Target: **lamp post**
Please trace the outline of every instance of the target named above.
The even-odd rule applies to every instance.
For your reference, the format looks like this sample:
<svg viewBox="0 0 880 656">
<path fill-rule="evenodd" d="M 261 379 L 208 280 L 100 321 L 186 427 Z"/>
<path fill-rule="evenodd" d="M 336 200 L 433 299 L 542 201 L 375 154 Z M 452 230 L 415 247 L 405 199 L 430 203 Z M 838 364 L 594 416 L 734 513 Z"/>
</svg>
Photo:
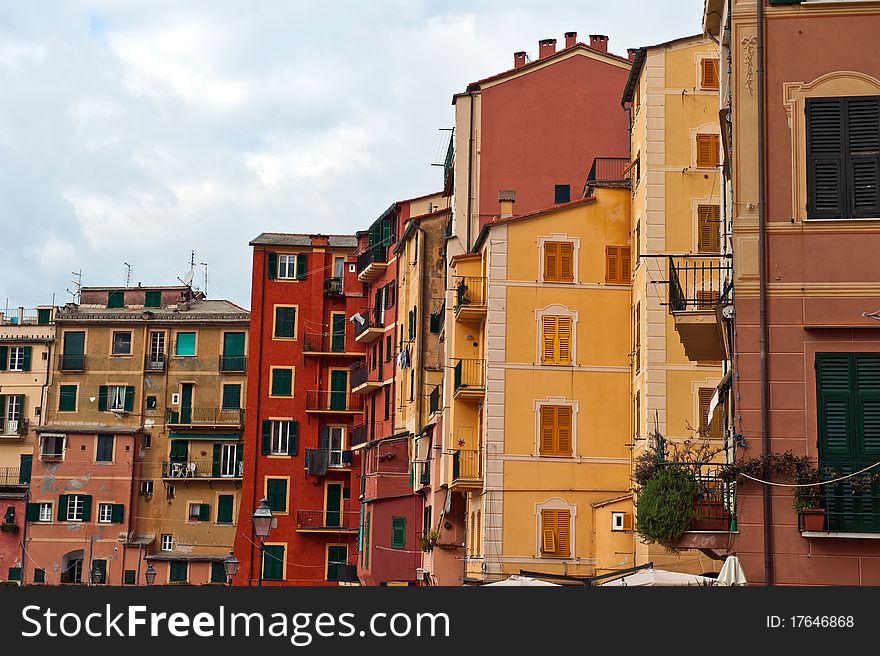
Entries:
<svg viewBox="0 0 880 656">
<path fill-rule="evenodd" d="M 149 563 L 147 568 L 145 572 L 145 577 L 147 585 L 151 587 L 155 581 L 157 573 L 153 567 L 152 563 Z"/>
<path fill-rule="evenodd" d="M 238 570 L 239 562 L 231 549 L 228 557 L 223 561 L 228 586 L 232 586 L 232 580 Z"/>
<path fill-rule="evenodd" d="M 265 497 L 260 502 L 259 506 L 253 513 L 252 517 L 253 529 L 259 541 L 259 571 L 258 586 L 261 587 L 263 579 L 263 567 L 265 542 L 272 528 L 277 525 L 277 521 L 274 517 Z"/>
</svg>

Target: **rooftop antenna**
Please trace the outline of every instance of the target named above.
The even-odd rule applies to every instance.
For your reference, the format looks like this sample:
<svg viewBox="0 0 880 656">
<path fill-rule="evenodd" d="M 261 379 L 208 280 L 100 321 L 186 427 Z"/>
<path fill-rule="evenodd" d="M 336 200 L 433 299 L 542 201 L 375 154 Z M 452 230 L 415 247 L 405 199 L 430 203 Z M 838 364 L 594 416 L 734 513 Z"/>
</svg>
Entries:
<svg viewBox="0 0 880 656">
<path fill-rule="evenodd" d="M 195 250 L 191 250 L 190 269 L 185 275 L 182 280 L 179 276 L 177 279 L 183 283 L 186 287 L 191 287 L 192 282 L 194 273 L 195 259 Z"/>
<path fill-rule="evenodd" d="M 131 286 L 131 277 L 132 267 L 128 262 L 123 262 L 126 268 L 125 287 L 127 288 Z"/>
<path fill-rule="evenodd" d="M 208 262 L 199 262 L 204 268 L 204 293 L 207 298 L 208 295 Z"/>
<path fill-rule="evenodd" d="M 71 281 L 74 286 L 74 290 L 67 289 L 66 291 L 71 295 L 74 303 L 79 305 L 80 301 L 82 282 L 82 273 L 81 269 L 76 272 L 72 272 L 72 275 L 75 276 L 75 279 Z"/>
</svg>

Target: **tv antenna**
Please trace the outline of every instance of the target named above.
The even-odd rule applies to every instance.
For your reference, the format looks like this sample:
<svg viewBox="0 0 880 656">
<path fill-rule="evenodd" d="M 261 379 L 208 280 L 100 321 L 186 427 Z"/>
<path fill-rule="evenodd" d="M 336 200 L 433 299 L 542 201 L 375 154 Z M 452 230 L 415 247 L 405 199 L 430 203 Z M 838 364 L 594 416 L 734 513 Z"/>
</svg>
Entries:
<svg viewBox="0 0 880 656">
<path fill-rule="evenodd" d="M 208 292 L 208 262 L 200 262 L 199 264 L 204 267 L 204 293 L 207 298 Z"/>
<path fill-rule="evenodd" d="M 192 282 L 194 274 L 195 258 L 195 250 L 191 250 L 190 269 L 184 276 L 184 278 L 182 279 L 178 277 L 178 280 L 182 282 L 186 287 L 191 287 Z"/>
<path fill-rule="evenodd" d="M 132 267 L 128 262 L 123 262 L 126 268 L 125 283 L 125 287 L 127 288 L 131 286 L 131 279 Z"/>
<path fill-rule="evenodd" d="M 73 291 L 69 289 L 65 290 L 72 296 L 74 304 L 79 304 L 81 295 L 82 279 L 82 273 L 81 269 L 76 272 L 71 272 L 75 279 L 71 281 L 73 283 L 74 289 Z"/>
</svg>

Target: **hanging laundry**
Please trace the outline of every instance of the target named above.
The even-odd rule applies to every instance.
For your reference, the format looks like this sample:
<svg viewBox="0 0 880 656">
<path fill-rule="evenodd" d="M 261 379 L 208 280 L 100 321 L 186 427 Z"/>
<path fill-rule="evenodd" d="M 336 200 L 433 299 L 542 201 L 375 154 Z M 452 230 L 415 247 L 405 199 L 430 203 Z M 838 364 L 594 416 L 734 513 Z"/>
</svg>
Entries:
<svg viewBox="0 0 880 656">
<path fill-rule="evenodd" d="M 365 318 L 359 313 L 361 312 L 357 312 L 349 318 L 349 321 L 353 323 L 354 323 L 356 320 L 358 324 L 363 325 L 365 324 Z"/>
</svg>

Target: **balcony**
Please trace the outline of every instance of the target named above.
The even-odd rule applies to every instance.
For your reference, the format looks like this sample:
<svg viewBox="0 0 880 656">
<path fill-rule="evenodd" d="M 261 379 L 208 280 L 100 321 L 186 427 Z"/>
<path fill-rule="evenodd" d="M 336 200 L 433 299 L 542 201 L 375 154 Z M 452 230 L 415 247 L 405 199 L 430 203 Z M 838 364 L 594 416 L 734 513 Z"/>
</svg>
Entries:
<svg viewBox="0 0 880 656">
<path fill-rule="evenodd" d="M 693 361 L 715 361 L 725 359 L 726 355 L 723 332 L 716 313 L 731 275 L 730 261 L 722 256 L 700 256 L 696 258 L 668 258 L 669 293 L 668 306 L 688 358 Z"/>
<path fill-rule="evenodd" d="M 345 352 L 345 334 L 306 333 L 303 338 L 303 351 L 304 355 L 313 356 L 354 356 L 364 357 L 364 353 L 360 352 Z"/>
<path fill-rule="evenodd" d="M 6 326 L 29 325 L 51 325 L 54 323 L 53 314 L 53 309 L 49 308 L 26 308 L 20 307 L 11 312 L 0 312 L 0 325 Z"/>
<path fill-rule="evenodd" d="M 387 260 L 389 248 L 387 244 L 377 244 L 368 247 L 357 256 L 357 262 L 358 280 L 363 283 L 371 283 L 380 277 L 385 271 L 387 267 Z"/>
<path fill-rule="evenodd" d="M 875 483 L 866 484 L 856 477 L 822 487 L 823 492 L 818 497 L 817 507 L 799 511 L 798 524 L 799 530 L 804 537 L 831 537 L 880 539 L 880 486 Z M 858 463 L 835 464 L 831 466 L 821 467 L 823 480 L 850 474 L 873 463 L 866 461 Z M 853 480 L 859 481 L 855 486 Z"/>
<path fill-rule="evenodd" d="M 454 291 L 456 292 L 454 310 L 456 320 L 465 321 L 481 321 L 486 315 L 487 278 L 483 277 L 471 276 L 453 276 Z"/>
<path fill-rule="evenodd" d="M 728 548 L 730 541 L 730 532 L 736 532 L 736 482 L 722 480 L 719 474 L 720 463 L 680 463 L 670 462 L 665 465 L 682 466 L 691 472 L 696 485 L 696 495 L 694 501 L 694 512 L 690 527 L 684 535 L 671 546 L 679 548 L 722 550 Z"/>
<path fill-rule="evenodd" d="M 597 157 L 594 160 L 588 175 L 585 187 L 585 196 L 593 195 L 590 188 L 594 186 L 613 187 L 621 187 L 628 188 L 630 185 L 630 180 L 627 173 L 630 163 L 629 158 L 606 157 Z"/>
<path fill-rule="evenodd" d="M 162 466 L 162 479 L 241 479 L 243 475 L 243 462 L 235 460 L 193 460 L 191 461 L 163 461 Z"/>
<path fill-rule="evenodd" d="M 308 390 L 306 394 L 306 412 L 311 413 L 360 413 L 363 409 L 363 399 L 359 396 L 354 396 L 346 391 L 312 390 Z"/>
<path fill-rule="evenodd" d="M 61 354 L 59 357 L 59 370 L 63 372 L 80 372 L 85 370 L 86 360 L 86 354 Z"/>
<path fill-rule="evenodd" d="M 180 427 L 191 426 L 229 426 L 242 427 L 244 422 L 244 409 L 200 408 L 182 408 L 178 410 L 168 410 L 166 416 L 166 424 Z"/>
<path fill-rule="evenodd" d="M 0 467 L 0 488 L 6 487 L 27 486 L 30 481 L 30 471 L 16 467 Z"/>
<path fill-rule="evenodd" d="M 344 279 L 341 277 L 332 277 L 324 279 L 324 294 L 328 296 L 344 296 Z"/>
<path fill-rule="evenodd" d="M 27 419 L 6 419 L 0 418 L 0 437 L 9 438 L 18 438 L 26 436 L 28 432 L 29 420 Z"/>
<path fill-rule="evenodd" d="M 474 489 L 478 489 L 483 486 L 482 457 L 481 451 L 460 449 L 452 453 L 452 484 L 451 489 L 455 490 Z"/>
<path fill-rule="evenodd" d="M 367 310 L 364 310 L 359 313 L 360 317 L 364 320 L 362 324 L 358 319 L 354 319 L 354 327 L 355 341 L 362 343 L 369 343 L 380 337 L 384 332 L 384 312 L 376 312 L 372 307 Z"/>
<path fill-rule="evenodd" d="M 313 458 L 317 461 L 321 461 L 326 460 L 328 470 L 343 470 L 351 468 L 352 458 L 352 450 L 347 450 L 323 448 L 325 449 L 306 449 L 305 456 L 305 467 L 310 473 L 314 473 L 314 467 L 310 467 L 310 462 Z"/>
<path fill-rule="evenodd" d="M 297 510 L 296 532 L 330 532 L 337 533 L 341 532 L 354 533 L 358 531 L 359 512 L 346 510 Z"/>
<path fill-rule="evenodd" d="M 247 356 L 243 355 L 219 355 L 219 371 L 229 373 L 242 372 L 246 372 L 247 368 Z"/>
<path fill-rule="evenodd" d="M 167 365 L 167 357 L 165 353 L 158 353 L 154 354 L 149 354 L 144 357 L 144 370 L 147 372 L 164 372 Z"/>
<path fill-rule="evenodd" d="M 352 425 L 349 427 L 349 441 L 352 448 L 364 444 L 368 441 L 368 426 L 366 420 Z"/>
<path fill-rule="evenodd" d="M 485 394 L 485 361 L 481 359 L 456 359 L 454 363 L 454 399 L 472 400 L 483 398 Z"/>
<path fill-rule="evenodd" d="M 363 362 L 352 367 L 350 371 L 351 390 L 352 394 L 359 394 L 368 393 L 383 387 L 385 384 L 381 378 L 380 369 L 371 369 L 368 362 Z"/>
</svg>

